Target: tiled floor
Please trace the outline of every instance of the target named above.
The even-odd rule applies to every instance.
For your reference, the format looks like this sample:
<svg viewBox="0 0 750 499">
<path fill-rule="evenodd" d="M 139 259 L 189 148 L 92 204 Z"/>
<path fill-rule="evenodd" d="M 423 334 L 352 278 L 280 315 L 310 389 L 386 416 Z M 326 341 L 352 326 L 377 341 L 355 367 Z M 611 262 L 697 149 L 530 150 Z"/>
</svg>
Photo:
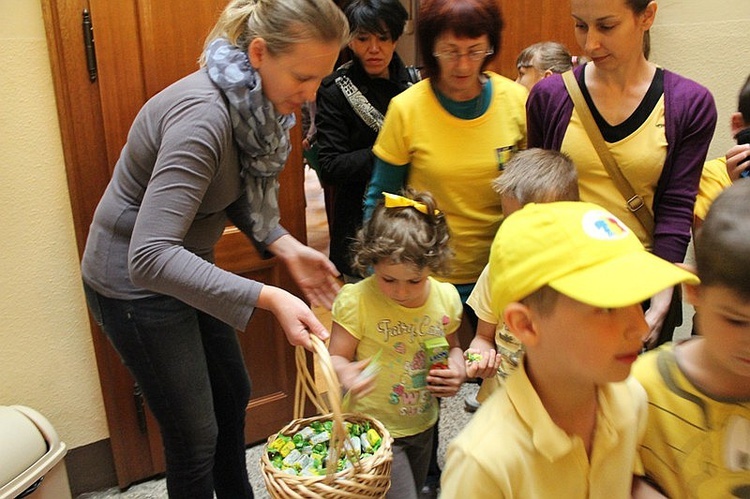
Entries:
<svg viewBox="0 0 750 499">
<path fill-rule="evenodd" d="M 311 168 L 305 166 L 305 185 L 306 209 L 306 220 L 308 244 L 311 247 L 319 250 L 327 255 L 329 250 L 329 238 L 328 225 L 325 210 L 324 195 L 316 174 Z"/>
<path fill-rule="evenodd" d="M 328 255 L 329 249 L 329 238 L 328 225 L 325 210 L 324 195 L 316 174 L 311 168 L 305 166 L 305 177 L 306 217 L 308 245 Z M 318 318 L 326 327 L 330 328 L 331 322 L 330 312 L 324 308 L 320 307 L 313 307 L 313 310 Z"/>
</svg>

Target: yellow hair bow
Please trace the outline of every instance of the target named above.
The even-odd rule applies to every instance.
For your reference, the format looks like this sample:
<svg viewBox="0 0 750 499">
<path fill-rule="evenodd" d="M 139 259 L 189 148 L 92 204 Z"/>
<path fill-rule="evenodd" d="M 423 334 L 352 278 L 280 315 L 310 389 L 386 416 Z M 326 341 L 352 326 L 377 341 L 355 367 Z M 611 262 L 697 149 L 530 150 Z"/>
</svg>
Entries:
<svg viewBox="0 0 750 499">
<path fill-rule="evenodd" d="M 386 208 L 407 207 L 412 207 L 424 214 L 428 214 L 427 206 L 424 203 L 398 195 L 385 192 L 383 192 L 384 200 L 384 204 Z M 436 209 L 433 214 L 437 215 L 440 214 L 440 211 Z"/>
</svg>

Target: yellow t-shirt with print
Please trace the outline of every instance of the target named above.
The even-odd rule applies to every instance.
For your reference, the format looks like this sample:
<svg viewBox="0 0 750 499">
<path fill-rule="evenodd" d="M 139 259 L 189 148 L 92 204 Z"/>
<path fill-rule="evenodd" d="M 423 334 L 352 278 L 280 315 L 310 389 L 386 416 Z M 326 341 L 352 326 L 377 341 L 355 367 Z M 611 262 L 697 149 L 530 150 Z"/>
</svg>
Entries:
<svg viewBox="0 0 750 499">
<path fill-rule="evenodd" d="M 429 191 L 436 199 L 439 209 L 444 213 L 452 235 L 451 242 L 455 255 L 452 265 L 453 270 L 446 280 L 455 284 L 474 283 L 488 260 L 491 243 L 502 219 L 500 197 L 492 190 L 492 183 L 515 151 L 526 148 L 526 129 L 525 106 L 527 92 L 525 88 L 502 76 L 488 72 L 492 88 L 492 100 L 486 112 L 477 118 L 466 120 L 453 116 L 441 106 L 428 79 L 421 81 L 392 99 L 380 133 L 373 148 L 374 154 L 385 162 L 395 165 L 409 165 L 407 185 L 419 191 Z"/>
<path fill-rule="evenodd" d="M 574 109 L 560 149 L 572 159 L 578 172 L 580 196 L 581 200 L 597 204 L 607 209 L 621 220 L 633 231 L 649 251 L 653 245 L 653 234 L 648 234 L 634 213 L 630 211 L 623 196 L 604 167 L 584 128 L 579 115 Z M 663 94 L 648 117 L 635 132 L 621 140 L 607 145 L 618 166 L 637 194 L 641 196 L 647 208 L 653 215 L 653 201 L 657 184 L 661 175 L 667 152 L 667 142 L 665 133 L 664 100 Z"/>
<path fill-rule="evenodd" d="M 357 283 L 344 285 L 335 301 L 332 310 L 332 319 L 359 341 L 354 360 L 370 358 L 379 353 L 376 388 L 366 396 L 356 400 L 352 410 L 370 415 L 384 424 L 394 438 L 416 435 L 430 428 L 436 423 L 439 409 L 438 402 L 427 389 L 426 381 L 427 371 L 426 360 L 422 345 L 426 339 L 454 334 L 461 321 L 462 305 L 457 290 L 452 284 L 440 282 L 430 277 L 429 282 L 430 289 L 428 298 L 422 307 L 406 308 L 389 299 L 379 290 L 375 276 L 371 276 Z"/>
</svg>

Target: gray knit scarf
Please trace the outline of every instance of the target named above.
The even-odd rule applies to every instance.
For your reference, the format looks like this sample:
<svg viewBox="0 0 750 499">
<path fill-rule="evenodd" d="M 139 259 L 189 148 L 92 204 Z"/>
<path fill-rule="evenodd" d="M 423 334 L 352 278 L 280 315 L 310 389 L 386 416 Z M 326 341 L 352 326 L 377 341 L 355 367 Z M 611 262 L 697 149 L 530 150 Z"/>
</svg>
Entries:
<svg viewBox="0 0 750 499">
<path fill-rule="evenodd" d="M 235 141 L 239 145 L 241 170 L 250 206 L 254 238 L 261 243 L 280 222 L 278 198 L 278 176 L 285 164 L 291 148 L 288 130 L 296 123 L 295 114 L 281 115 L 277 114 L 271 102 L 263 95 L 261 78 L 251 65 L 246 52 L 224 39 L 216 39 L 206 49 L 206 65 L 210 79 L 223 93 L 228 100 Z"/>
</svg>

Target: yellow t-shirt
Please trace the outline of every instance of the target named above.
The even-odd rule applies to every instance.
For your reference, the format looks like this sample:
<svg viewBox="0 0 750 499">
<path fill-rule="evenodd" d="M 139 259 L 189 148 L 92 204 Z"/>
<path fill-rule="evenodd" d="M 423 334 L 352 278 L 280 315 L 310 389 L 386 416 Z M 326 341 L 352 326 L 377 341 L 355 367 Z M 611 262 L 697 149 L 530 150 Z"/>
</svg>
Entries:
<svg viewBox="0 0 750 499">
<path fill-rule="evenodd" d="M 628 207 L 624 198 L 604 167 L 595 149 L 584 128 L 577 111 L 574 109 L 560 150 L 568 155 L 577 167 L 581 200 L 597 204 L 607 209 L 620 219 L 636 234 L 647 249 L 651 250 L 653 243 L 653 234 L 648 234 L 635 215 Z M 618 166 L 637 194 L 642 197 L 647 208 L 653 213 L 653 201 L 658 181 L 661 175 L 667 152 L 667 142 L 665 133 L 664 100 L 663 94 L 649 116 L 634 133 L 619 141 L 607 145 Z"/>
<path fill-rule="evenodd" d="M 697 219 L 704 220 L 707 214 L 709 208 L 713 201 L 726 187 L 730 186 L 732 182 L 726 168 L 726 157 L 721 157 L 705 162 L 704 165 L 699 186 L 699 190 L 694 209 L 694 214 Z"/>
<path fill-rule="evenodd" d="M 375 277 L 371 276 L 357 283 L 345 285 L 335 300 L 332 310 L 332 319 L 359 341 L 356 351 L 356 360 L 370 358 L 380 352 L 379 369 L 375 391 L 356 401 L 353 410 L 370 415 L 384 424 L 394 438 L 409 436 L 424 432 L 436 423 L 439 408 L 437 401 L 426 388 L 427 365 L 422 345 L 426 339 L 454 334 L 461 321 L 462 305 L 458 292 L 452 284 L 440 282 L 429 277 L 430 293 L 424 305 L 414 308 L 406 308 L 389 299 L 380 292 Z"/>
<path fill-rule="evenodd" d="M 633 366 L 632 374 L 645 388 L 649 402 L 649 423 L 640 449 L 640 453 L 646 475 L 650 477 L 672 498 L 716 498 L 747 497 L 750 489 L 750 402 L 747 398 L 717 397 L 706 393 L 694 384 L 682 370 L 674 344 L 668 343 L 657 349 L 641 355 Z M 704 341 L 697 338 L 687 341 Z"/>
<path fill-rule="evenodd" d="M 491 308 L 491 289 L 489 283 L 489 266 L 485 266 L 466 303 L 471 307 L 479 319 L 487 323 L 496 325 L 495 334 L 495 344 L 496 350 L 501 356 L 501 363 L 497 376 L 483 380 L 476 398 L 480 402 L 484 402 L 492 392 L 502 385 L 503 379 L 513 372 L 522 361 L 523 346 L 508 329 L 502 319 L 494 315 Z"/>
<path fill-rule="evenodd" d="M 500 200 L 491 185 L 513 152 L 526 147 L 526 130 L 525 107 L 527 92 L 525 88 L 508 79 L 493 73 L 488 73 L 492 86 L 492 100 L 486 112 L 476 119 L 466 120 L 453 116 L 441 106 L 428 80 L 423 80 L 392 99 L 381 131 L 373 148 L 374 155 L 393 165 L 410 165 L 406 184 L 418 190 L 429 191 L 436 199 L 439 209 L 444 213 L 452 235 L 451 242 L 455 255 L 452 265 L 453 272 L 446 280 L 455 284 L 474 283 L 488 260 L 491 242 L 502 219 Z"/>
</svg>

